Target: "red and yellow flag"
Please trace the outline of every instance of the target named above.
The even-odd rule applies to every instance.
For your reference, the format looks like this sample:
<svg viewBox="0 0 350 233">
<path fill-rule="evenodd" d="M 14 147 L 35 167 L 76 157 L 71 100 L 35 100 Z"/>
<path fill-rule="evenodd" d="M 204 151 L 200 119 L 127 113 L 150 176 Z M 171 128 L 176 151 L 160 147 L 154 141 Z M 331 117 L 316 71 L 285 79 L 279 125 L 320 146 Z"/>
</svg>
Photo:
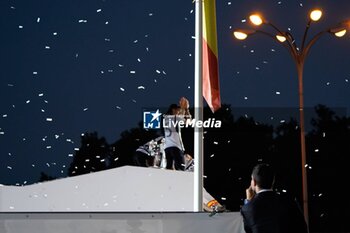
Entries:
<svg viewBox="0 0 350 233">
<path fill-rule="evenodd" d="M 216 7 L 215 0 L 204 0 L 203 7 L 203 17 L 202 21 L 203 25 L 203 52 L 202 56 L 203 62 L 203 95 L 213 113 L 221 107 L 220 90 L 219 84 L 218 65 L 218 54 L 217 41 L 216 18 Z"/>
</svg>

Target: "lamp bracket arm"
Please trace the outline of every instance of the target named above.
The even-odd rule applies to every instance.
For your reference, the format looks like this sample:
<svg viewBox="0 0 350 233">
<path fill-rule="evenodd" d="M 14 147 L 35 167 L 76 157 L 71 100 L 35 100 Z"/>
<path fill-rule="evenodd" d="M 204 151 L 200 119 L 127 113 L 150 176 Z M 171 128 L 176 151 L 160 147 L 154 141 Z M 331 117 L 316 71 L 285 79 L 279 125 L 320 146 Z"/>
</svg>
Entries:
<svg viewBox="0 0 350 233">
<path fill-rule="evenodd" d="M 259 33 L 265 35 L 271 38 L 276 42 L 279 44 L 282 44 L 288 51 L 291 55 L 294 60 L 296 61 L 298 59 L 297 56 L 298 58 L 298 53 L 292 44 L 287 40 L 288 43 L 287 44 L 283 43 L 280 42 L 275 36 L 270 33 L 269 33 L 261 30 L 257 30 L 254 32 Z M 283 32 L 282 34 L 284 35 Z"/>
<path fill-rule="evenodd" d="M 305 49 L 304 48 L 307 36 L 307 34 L 309 30 L 311 24 L 311 20 L 310 19 L 306 26 L 303 37 L 302 41 L 301 50 Z"/>
</svg>

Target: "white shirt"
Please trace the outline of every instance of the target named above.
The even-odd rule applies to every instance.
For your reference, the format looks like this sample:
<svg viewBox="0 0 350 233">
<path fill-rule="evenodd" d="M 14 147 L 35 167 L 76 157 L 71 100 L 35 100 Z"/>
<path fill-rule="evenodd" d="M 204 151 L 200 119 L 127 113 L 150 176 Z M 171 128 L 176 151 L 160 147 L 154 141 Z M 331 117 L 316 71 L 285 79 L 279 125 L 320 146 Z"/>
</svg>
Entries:
<svg viewBox="0 0 350 233">
<path fill-rule="evenodd" d="M 165 115 L 163 121 L 164 119 L 164 125 L 163 123 L 164 131 L 165 145 L 164 149 L 171 147 L 176 147 L 183 151 L 185 150 L 184 147 L 181 136 L 181 129 L 179 126 L 178 122 L 182 121 L 186 121 L 185 120 L 182 116 L 174 115 Z"/>
</svg>

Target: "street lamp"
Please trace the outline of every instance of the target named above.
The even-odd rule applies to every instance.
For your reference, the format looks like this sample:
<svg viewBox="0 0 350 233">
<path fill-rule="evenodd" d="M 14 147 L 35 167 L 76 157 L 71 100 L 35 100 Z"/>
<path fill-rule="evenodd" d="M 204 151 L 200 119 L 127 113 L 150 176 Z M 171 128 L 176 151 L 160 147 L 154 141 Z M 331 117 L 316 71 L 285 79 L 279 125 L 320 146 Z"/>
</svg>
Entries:
<svg viewBox="0 0 350 233">
<path fill-rule="evenodd" d="M 301 47 L 298 47 L 293 37 L 290 32 L 283 31 L 270 22 L 263 18 L 261 14 L 257 13 L 251 14 L 248 18 L 255 28 L 265 24 L 273 28 L 276 34 L 272 34 L 261 30 L 247 29 L 235 30 L 233 33 L 235 38 L 242 41 L 252 34 L 259 33 L 267 36 L 284 46 L 288 50 L 294 61 L 297 69 L 298 81 L 299 105 L 300 129 L 301 152 L 302 168 L 302 180 L 303 202 L 304 215 L 307 223 L 309 222 L 308 208 L 307 174 L 306 173 L 306 151 L 305 134 L 303 88 L 303 72 L 305 60 L 313 44 L 324 34 L 329 33 L 337 37 L 341 37 L 345 35 L 349 26 L 350 26 L 349 21 L 344 21 L 335 26 L 322 31 L 315 35 L 306 43 L 308 31 L 312 22 L 316 22 L 322 18 L 322 11 L 319 9 L 313 9 L 309 15 L 309 20 L 306 26 L 302 40 Z"/>
</svg>

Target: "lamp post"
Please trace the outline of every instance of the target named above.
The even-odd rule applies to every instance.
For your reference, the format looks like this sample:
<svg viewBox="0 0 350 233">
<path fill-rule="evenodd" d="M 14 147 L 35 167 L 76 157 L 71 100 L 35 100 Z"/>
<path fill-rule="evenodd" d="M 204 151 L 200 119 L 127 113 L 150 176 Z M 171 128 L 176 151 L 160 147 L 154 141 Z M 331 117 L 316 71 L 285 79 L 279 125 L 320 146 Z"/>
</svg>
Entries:
<svg viewBox="0 0 350 233">
<path fill-rule="evenodd" d="M 252 14 L 249 18 L 250 22 L 256 27 L 260 26 L 264 24 L 272 27 L 276 34 L 272 34 L 265 31 L 253 29 L 244 29 L 236 30 L 233 32 L 235 39 L 242 40 L 255 33 L 259 33 L 269 37 L 281 44 L 288 50 L 294 61 L 296 66 L 298 78 L 299 111 L 300 123 L 301 160 L 302 178 L 303 208 L 305 219 L 308 225 L 309 220 L 308 205 L 308 191 L 306 167 L 306 152 L 305 133 L 304 110 L 303 81 L 303 73 L 305 60 L 313 44 L 324 34 L 329 33 L 339 37 L 344 36 L 349 25 L 349 21 L 344 21 L 333 27 L 327 29 L 316 34 L 307 42 L 306 40 L 308 32 L 312 22 L 317 22 L 322 16 L 322 11 L 319 9 L 315 9 L 310 12 L 308 24 L 306 26 L 302 40 L 301 47 L 298 47 L 293 37 L 290 32 L 281 30 L 273 24 L 265 19 L 260 14 Z"/>
</svg>

